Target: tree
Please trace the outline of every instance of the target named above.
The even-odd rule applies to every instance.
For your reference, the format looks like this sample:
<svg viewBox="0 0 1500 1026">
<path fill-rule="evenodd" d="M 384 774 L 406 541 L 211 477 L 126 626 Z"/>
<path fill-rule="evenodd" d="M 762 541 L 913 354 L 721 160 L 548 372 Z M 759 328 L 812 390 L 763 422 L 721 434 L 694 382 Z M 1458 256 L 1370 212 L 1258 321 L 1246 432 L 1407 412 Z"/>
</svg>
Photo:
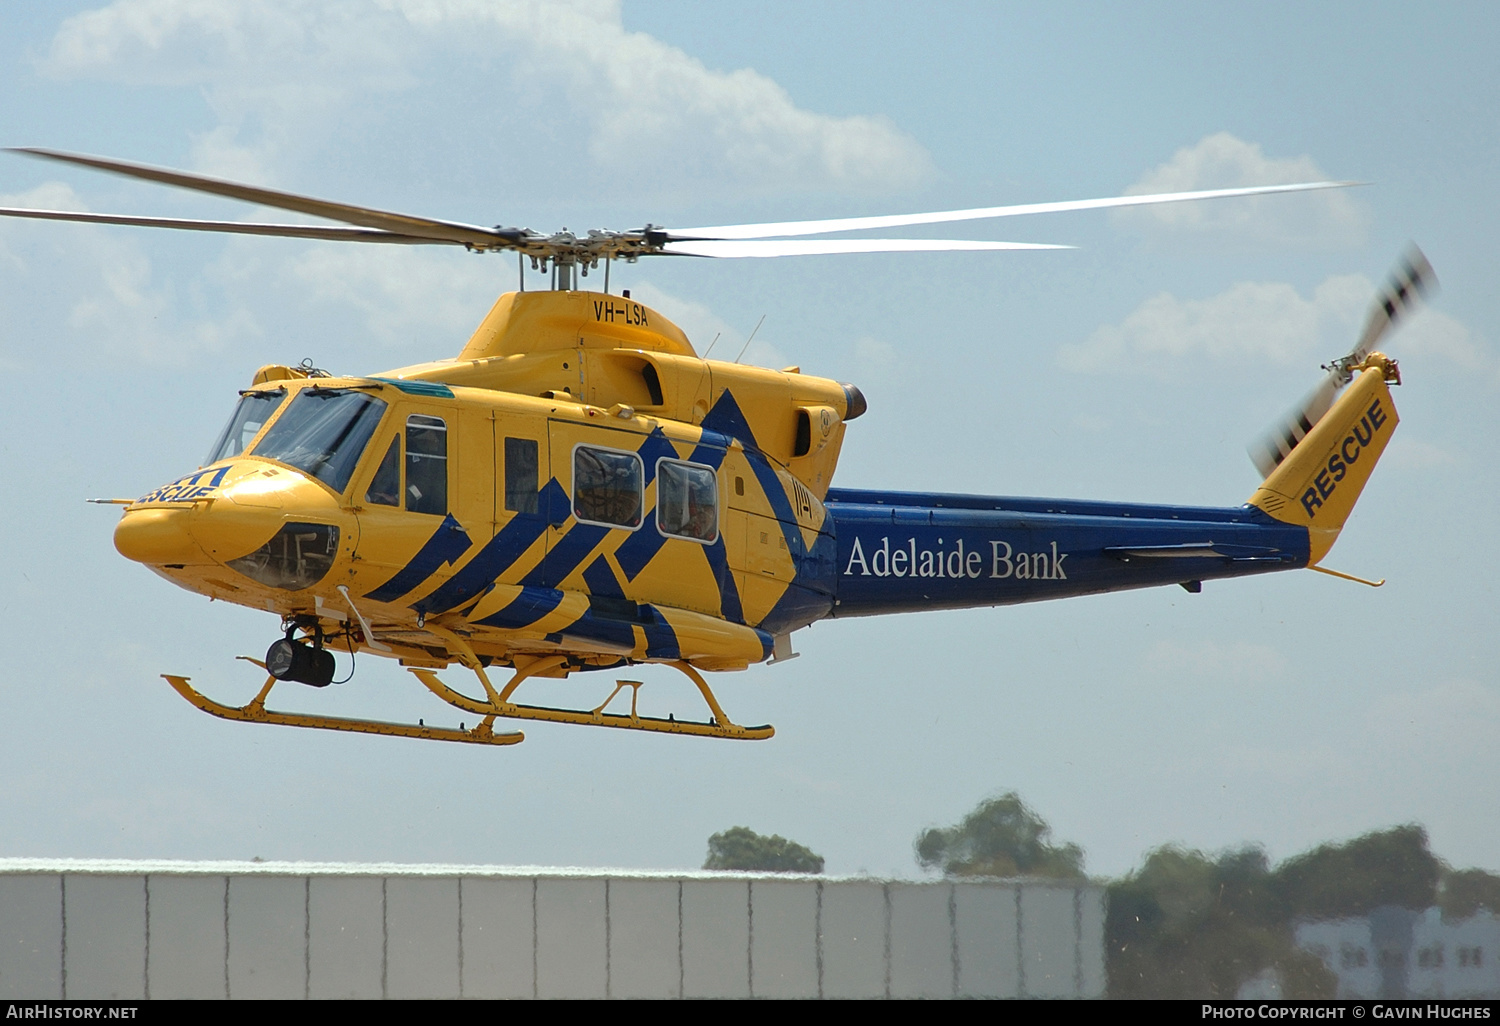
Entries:
<svg viewBox="0 0 1500 1026">
<path fill-rule="evenodd" d="M 1255 846 L 1228 851 L 1216 857 L 1168 846 L 1150 853 L 1140 870 L 1110 885 L 1106 933 L 1111 997 L 1233 998 L 1241 984 L 1267 969 L 1275 969 L 1286 997 L 1325 998 L 1333 996 L 1336 979 L 1317 957 L 1294 947 L 1293 930 L 1298 921 L 1364 916 L 1377 907 L 1392 905 L 1421 910 L 1434 904 L 1440 879 L 1444 880 L 1445 907 L 1460 912 L 1500 898 L 1500 879 L 1478 871 L 1443 874 L 1443 865 L 1429 850 L 1424 829 L 1410 824 L 1366 834 L 1343 843 L 1321 845 L 1271 868 L 1263 851 Z"/>
<path fill-rule="evenodd" d="M 1289 919 L 1264 851 L 1252 846 L 1225 852 L 1216 857 L 1167 845 L 1150 853 L 1139 870 L 1110 884 L 1106 931 L 1110 997 L 1120 998 L 1233 998 L 1242 984 L 1267 969 L 1275 969 L 1287 997 L 1324 998 L 1333 996 L 1337 981 L 1318 958 L 1294 947 Z"/>
<path fill-rule="evenodd" d="M 1442 908 L 1444 917 L 1450 919 L 1465 919 L 1484 909 L 1500 917 L 1500 877 L 1480 869 L 1462 870 L 1449 870 L 1443 876 L 1439 903 Z"/>
<path fill-rule="evenodd" d="M 708 856 L 703 866 L 705 870 L 804 873 L 822 873 L 825 859 L 806 847 L 777 835 L 766 836 L 760 835 L 741 825 L 710 836 L 708 843 Z"/>
<path fill-rule="evenodd" d="M 1443 863 L 1429 851 L 1426 831 L 1418 825 L 1410 824 L 1366 834 L 1342 844 L 1325 844 L 1286 861 L 1277 869 L 1278 885 L 1289 912 L 1298 919 L 1319 920 L 1364 916 L 1377 907 L 1390 905 L 1422 910 L 1435 904 Z"/>
<path fill-rule="evenodd" d="M 916 838 L 915 849 L 917 861 L 924 868 L 941 868 L 945 874 L 964 876 L 1036 876 L 1056 878 L 1083 878 L 1083 850 L 1073 843 L 1055 846 L 1049 843 L 1051 829 L 1014 791 L 982 802 L 955 827 L 929 829 Z"/>
</svg>

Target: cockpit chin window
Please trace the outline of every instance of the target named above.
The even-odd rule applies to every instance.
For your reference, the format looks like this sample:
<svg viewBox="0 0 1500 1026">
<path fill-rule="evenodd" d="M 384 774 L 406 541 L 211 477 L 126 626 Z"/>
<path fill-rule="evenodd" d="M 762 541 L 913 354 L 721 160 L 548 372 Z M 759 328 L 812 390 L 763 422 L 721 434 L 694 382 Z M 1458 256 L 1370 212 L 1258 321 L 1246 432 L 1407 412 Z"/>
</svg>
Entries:
<svg viewBox="0 0 1500 1026">
<path fill-rule="evenodd" d="M 202 465 L 207 466 L 220 460 L 240 455 L 265 423 L 281 405 L 286 396 L 286 388 L 244 392 L 229 422 L 223 430 Z"/>
<path fill-rule="evenodd" d="M 343 492 L 386 407 L 382 400 L 358 391 L 312 387 L 301 391 L 271 427 L 253 451 L 255 455 L 277 460 L 303 471 L 327 484 L 337 492 Z"/>
<path fill-rule="evenodd" d="M 340 534 L 339 529 L 331 525 L 306 523 L 287 523 L 265 545 L 243 557 L 227 561 L 229 567 L 265 586 L 288 590 L 299 590 L 314 585 L 327 574 L 337 554 Z"/>
</svg>

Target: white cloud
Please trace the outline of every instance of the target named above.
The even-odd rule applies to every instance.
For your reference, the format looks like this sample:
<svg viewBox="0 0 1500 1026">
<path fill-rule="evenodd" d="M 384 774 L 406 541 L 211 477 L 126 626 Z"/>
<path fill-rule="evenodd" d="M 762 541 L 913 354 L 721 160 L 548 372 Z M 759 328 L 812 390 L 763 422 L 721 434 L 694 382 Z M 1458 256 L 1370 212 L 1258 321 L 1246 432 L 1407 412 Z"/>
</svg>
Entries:
<svg viewBox="0 0 1500 1026">
<path fill-rule="evenodd" d="M 1377 293 L 1374 283 L 1362 275 L 1330 276 L 1306 298 L 1287 282 L 1242 282 L 1208 299 L 1182 299 L 1165 292 L 1148 299 L 1119 323 L 1101 326 L 1082 344 L 1061 346 L 1058 360 L 1065 369 L 1081 372 L 1136 370 L 1161 376 L 1191 358 L 1226 364 L 1256 358 L 1283 365 L 1319 363 L 1347 351 L 1354 343 Z M 1487 354 L 1462 323 L 1438 311 L 1424 309 L 1396 328 L 1400 335 L 1392 351 L 1414 357 L 1435 357 L 1471 369 L 1485 365 Z"/>
<path fill-rule="evenodd" d="M 1457 465 L 1460 459 L 1448 450 L 1439 446 L 1398 434 L 1391 442 L 1386 458 L 1390 465 L 1407 469 L 1424 469 Z"/>
<path fill-rule="evenodd" d="M 0 206 L 39 209 L 71 210 L 84 211 L 88 209 L 72 189 L 62 183 L 48 182 L 24 192 L 11 194 L 0 194 Z M 13 278 L 25 272 L 30 264 L 25 246 L 16 247 L 8 243 L 13 239 L 36 232 L 37 226 L 54 227 L 57 223 L 0 218 L 0 258 L 7 266 Z"/>
<path fill-rule="evenodd" d="M 731 359 L 745 340 L 745 333 L 735 329 L 704 304 L 682 298 L 661 289 L 648 281 L 639 281 L 632 286 L 632 298 L 660 312 L 685 332 L 697 352 L 702 355 L 713 345 L 712 357 L 719 359 Z"/>
<path fill-rule="evenodd" d="M 7 317 L 12 324 L 45 308 L 48 323 L 65 323 L 71 331 L 68 343 L 80 351 L 107 358 L 131 357 L 155 364 L 173 363 L 194 354 L 222 352 L 237 340 L 258 334 L 253 317 L 243 308 L 228 308 L 208 317 L 186 318 L 170 281 L 162 279 L 130 229 L 5 218 L 0 220 L 0 261 L 8 270 L 0 284 L 0 313 L 13 303 L 16 313 Z M 20 194 L 0 195 L 0 206 L 85 211 L 89 208 L 69 186 L 50 181 Z M 11 331 L 7 339 L 11 367 L 50 355 L 32 349 L 23 332 Z"/>
<path fill-rule="evenodd" d="M 1366 220 L 1362 209 L 1348 190 L 1336 189 L 1308 193 L 1169 204 L 1117 211 L 1113 216 L 1116 223 L 1146 231 L 1188 232 L 1241 241 L 1300 246 L 1347 245 L 1361 240 Z M 1130 195 L 1322 181 L 1333 179 L 1308 156 L 1278 159 L 1266 157 L 1260 145 L 1239 139 L 1228 132 L 1218 132 L 1176 152 L 1171 159 L 1152 170 L 1124 191 Z"/>
<path fill-rule="evenodd" d="M 1490 361 L 1488 352 L 1463 323 L 1439 311 L 1425 310 L 1414 316 L 1409 325 L 1402 324 L 1400 341 L 1392 346 L 1413 357 L 1437 357 L 1469 370 L 1482 370 Z"/>
<path fill-rule="evenodd" d="M 320 305 L 340 304 L 354 309 L 368 336 L 388 348 L 413 345 L 421 351 L 421 361 L 456 356 L 498 295 L 515 287 L 515 262 L 488 256 L 425 251 L 412 247 L 313 245 L 285 265 L 281 274 L 297 285 L 296 291 Z"/>
<path fill-rule="evenodd" d="M 265 181 L 289 152 L 324 145 L 346 119 L 410 118 L 452 123 L 450 147 L 502 151 L 509 161 L 523 147 L 530 163 L 574 176 L 580 160 L 572 122 L 581 123 L 591 164 L 614 179 L 661 187 L 707 176 L 745 188 L 881 190 L 913 185 L 930 174 L 930 158 L 915 141 L 879 117 L 821 115 L 799 107 L 779 84 L 753 70 L 717 71 L 650 35 L 626 30 L 616 0 L 378 0 L 265 0 L 232 4 L 203 0 L 121 0 L 65 21 L 44 64 L 52 74 L 202 88 L 220 123 L 195 141 L 198 168 Z"/>
<path fill-rule="evenodd" d="M 733 361 L 744 350 L 743 363 L 778 368 L 788 365 L 789 361 L 783 352 L 765 340 L 762 332 L 755 331 L 755 324 L 740 329 L 731 325 L 704 304 L 680 298 L 648 282 L 641 282 L 632 287 L 632 298 L 658 310 L 687 334 L 696 351 L 701 355 L 712 349 L 711 359 Z M 754 338 L 746 349 L 746 342 L 753 333 Z"/>
</svg>

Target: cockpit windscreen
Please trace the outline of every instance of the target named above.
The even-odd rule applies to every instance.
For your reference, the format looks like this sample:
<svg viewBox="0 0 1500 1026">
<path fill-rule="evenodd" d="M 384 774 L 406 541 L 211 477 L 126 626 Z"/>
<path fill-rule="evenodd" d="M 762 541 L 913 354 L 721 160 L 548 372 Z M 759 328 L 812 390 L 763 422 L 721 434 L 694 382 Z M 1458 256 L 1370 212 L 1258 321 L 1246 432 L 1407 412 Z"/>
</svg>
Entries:
<svg viewBox="0 0 1500 1026">
<path fill-rule="evenodd" d="M 385 410 L 386 405 L 382 400 L 358 391 L 312 387 L 300 392 L 255 448 L 252 454 L 277 460 L 310 474 L 342 493 Z"/>
<path fill-rule="evenodd" d="M 283 387 L 268 390 L 244 392 L 235 412 L 213 446 L 203 464 L 207 466 L 220 460 L 240 455 L 246 449 L 250 442 L 285 399 L 286 391 Z"/>
</svg>

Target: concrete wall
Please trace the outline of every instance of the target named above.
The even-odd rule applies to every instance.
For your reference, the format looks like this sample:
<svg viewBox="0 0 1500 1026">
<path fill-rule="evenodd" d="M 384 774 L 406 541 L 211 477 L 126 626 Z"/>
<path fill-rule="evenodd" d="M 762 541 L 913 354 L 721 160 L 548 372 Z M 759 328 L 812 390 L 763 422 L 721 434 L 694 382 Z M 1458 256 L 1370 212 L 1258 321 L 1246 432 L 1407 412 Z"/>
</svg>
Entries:
<svg viewBox="0 0 1500 1026">
<path fill-rule="evenodd" d="M 1103 889 L 1024 881 L 914 883 L 772 875 L 596 873 L 478 867 L 215 863 L 125 863 L 0 860 L 0 999 L 79 998 L 522 998 L 1103 997 Z"/>
</svg>

